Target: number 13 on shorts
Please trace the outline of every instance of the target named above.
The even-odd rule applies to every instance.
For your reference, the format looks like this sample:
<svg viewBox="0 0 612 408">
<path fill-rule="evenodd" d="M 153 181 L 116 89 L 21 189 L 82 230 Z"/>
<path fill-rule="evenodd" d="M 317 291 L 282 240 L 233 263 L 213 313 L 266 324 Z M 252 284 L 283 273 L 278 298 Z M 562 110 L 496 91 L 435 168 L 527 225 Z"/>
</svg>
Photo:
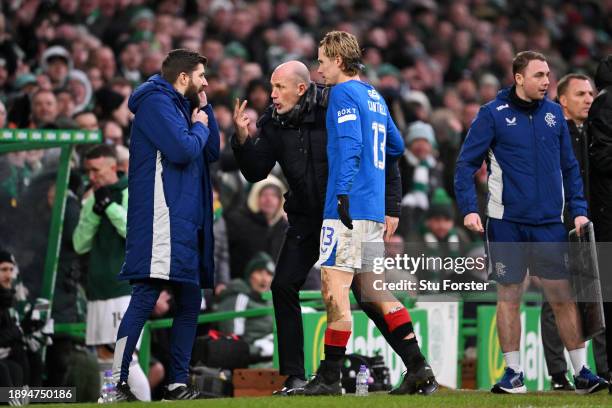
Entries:
<svg viewBox="0 0 612 408">
<path fill-rule="evenodd" d="M 325 220 L 321 229 L 320 242 L 319 259 L 316 265 L 320 267 L 320 266 L 327 265 L 331 262 L 335 262 L 335 248 L 337 241 L 336 230 L 335 226 L 331 226 L 327 219 Z"/>
<path fill-rule="evenodd" d="M 325 254 L 333 248 L 333 243 L 335 242 L 335 238 L 334 233 L 335 231 L 333 227 L 323 225 L 322 230 L 321 229 L 320 248 L 320 253 Z"/>
</svg>

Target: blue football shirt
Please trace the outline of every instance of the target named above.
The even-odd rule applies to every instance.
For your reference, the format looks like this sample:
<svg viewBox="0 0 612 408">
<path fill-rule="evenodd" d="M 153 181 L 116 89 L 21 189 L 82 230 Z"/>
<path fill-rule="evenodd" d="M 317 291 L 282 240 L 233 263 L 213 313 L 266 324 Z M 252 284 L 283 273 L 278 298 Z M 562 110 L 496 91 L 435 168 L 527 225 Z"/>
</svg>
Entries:
<svg viewBox="0 0 612 408">
<path fill-rule="evenodd" d="M 354 79 L 333 86 L 330 93 L 326 119 L 328 138 L 327 148 L 329 168 L 324 215 L 324 219 L 338 219 L 337 204 L 337 195 L 345 194 L 349 196 L 349 212 L 353 220 L 369 220 L 377 222 L 384 222 L 385 210 L 385 171 L 386 157 L 398 157 L 404 152 L 404 144 L 401 136 L 389 113 L 386 103 L 380 94 L 369 84 Z"/>
</svg>

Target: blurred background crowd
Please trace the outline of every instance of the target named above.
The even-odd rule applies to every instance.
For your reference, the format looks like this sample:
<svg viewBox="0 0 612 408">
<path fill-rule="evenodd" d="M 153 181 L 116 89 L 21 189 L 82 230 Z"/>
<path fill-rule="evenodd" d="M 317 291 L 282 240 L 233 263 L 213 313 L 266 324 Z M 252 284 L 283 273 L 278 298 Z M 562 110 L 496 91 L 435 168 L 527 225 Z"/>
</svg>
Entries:
<svg viewBox="0 0 612 408">
<path fill-rule="evenodd" d="M 215 189 L 216 290 L 207 296 L 208 310 L 234 310 L 268 304 L 260 295 L 268 290 L 287 223 L 282 208 L 285 186 L 281 172 L 252 186 L 239 173 L 228 141 L 233 132 L 232 113 L 234 98 L 247 99 L 251 125 L 270 103 L 269 73 L 279 64 L 290 59 L 302 60 L 311 70 L 312 79 L 318 82 L 316 56 L 318 42 L 329 29 L 345 30 L 356 34 L 363 49 L 364 77 L 383 94 L 407 145 L 399 164 L 402 177 L 402 218 L 394 242 L 435 242 L 460 243 L 476 253 L 483 250 L 480 238 L 465 231 L 454 204 L 453 179 L 455 161 L 467 130 L 481 105 L 493 99 L 499 89 L 512 84 L 511 61 L 517 51 L 532 49 L 547 55 L 552 74 L 549 98 L 556 98 L 556 81 L 570 71 L 592 75 L 600 58 L 612 53 L 612 1 L 404 0 L 243 0 L 3 0 L 0 4 L 0 128 L 41 128 L 101 130 L 105 145 L 113 146 L 117 180 L 126 176 L 129 163 L 130 124 L 132 117 L 126 102 L 133 89 L 159 70 L 166 54 L 173 48 L 191 48 L 208 57 L 206 92 L 220 126 L 222 158 L 212 169 Z M 59 154 L 53 149 L 7 153 L 0 157 L 0 244 L 14 255 L 16 268 L 7 287 L 18 287 L 16 296 L 33 302 L 39 297 Z M 89 263 L 88 256 L 76 253 L 72 238 L 83 205 L 93 186 L 87 146 L 79 146 L 74 153 L 53 315 L 56 322 L 85 322 Z M 272 319 L 264 320 L 256 328 L 237 321 L 224 329 L 244 336 L 256 332 L 252 342 L 272 333 Z M 154 364 L 161 364 L 148 376 L 153 388 L 163 382 L 164 342 L 162 337 Z M 55 377 L 33 363 L 29 383 Z M 161 316 L 173 313 L 170 294 L 162 297 L 156 312 Z M 56 338 L 49 355 L 77 347 L 71 338 L 65 345 Z M 486 195 L 486 167 L 475 176 L 483 202 Z M 264 341 L 253 352 L 262 361 L 271 355 Z M 317 274 L 314 270 L 305 288 L 318 289 Z"/>
</svg>

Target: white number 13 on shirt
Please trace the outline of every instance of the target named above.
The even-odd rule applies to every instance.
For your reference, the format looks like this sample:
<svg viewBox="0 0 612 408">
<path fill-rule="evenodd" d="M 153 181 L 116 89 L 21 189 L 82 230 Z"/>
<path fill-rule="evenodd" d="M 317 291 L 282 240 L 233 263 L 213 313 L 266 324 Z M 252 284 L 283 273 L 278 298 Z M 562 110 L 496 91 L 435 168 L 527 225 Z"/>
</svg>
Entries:
<svg viewBox="0 0 612 408">
<path fill-rule="evenodd" d="M 386 133 L 386 127 L 382 124 L 377 122 L 373 122 L 372 127 L 374 134 L 374 140 L 373 144 L 374 156 L 373 155 L 374 166 L 379 169 L 384 170 L 385 168 L 385 155 Z M 379 141 L 379 136 L 381 140 Z"/>
</svg>

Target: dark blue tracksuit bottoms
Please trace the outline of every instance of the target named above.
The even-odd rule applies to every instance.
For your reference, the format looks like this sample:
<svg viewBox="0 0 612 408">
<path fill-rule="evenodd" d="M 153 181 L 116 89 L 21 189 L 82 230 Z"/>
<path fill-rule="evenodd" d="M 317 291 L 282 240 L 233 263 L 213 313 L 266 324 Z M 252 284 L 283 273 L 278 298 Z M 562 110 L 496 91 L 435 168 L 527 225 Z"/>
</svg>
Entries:
<svg viewBox="0 0 612 408">
<path fill-rule="evenodd" d="M 192 284 L 164 281 L 156 279 L 136 280 L 133 285 L 130 303 L 127 310 L 122 319 L 118 332 L 113 365 L 113 377 L 115 381 L 127 381 L 130 364 L 134 350 L 145 323 L 150 317 L 159 296 L 164 286 L 171 285 L 176 307 L 176 311 L 171 331 L 171 343 L 170 347 L 171 359 L 171 364 L 168 375 L 169 383 L 187 383 L 189 372 L 189 364 L 197 326 L 197 321 L 202 299 L 200 287 Z"/>
</svg>

